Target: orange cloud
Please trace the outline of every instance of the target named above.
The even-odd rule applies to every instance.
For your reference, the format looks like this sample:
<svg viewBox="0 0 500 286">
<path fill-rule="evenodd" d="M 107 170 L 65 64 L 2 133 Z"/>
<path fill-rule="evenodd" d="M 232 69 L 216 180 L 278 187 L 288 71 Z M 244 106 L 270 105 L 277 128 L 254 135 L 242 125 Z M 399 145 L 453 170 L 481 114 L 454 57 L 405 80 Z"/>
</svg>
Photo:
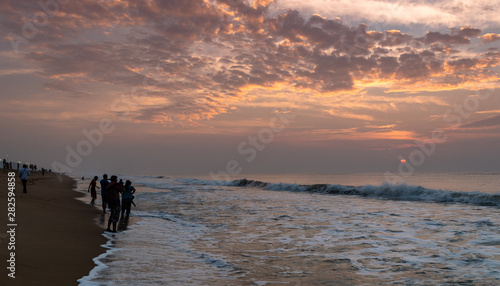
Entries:
<svg viewBox="0 0 500 286">
<path fill-rule="evenodd" d="M 493 33 L 489 33 L 482 36 L 477 37 L 481 39 L 485 43 L 491 43 L 500 40 L 500 34 Z"/>
</svg>

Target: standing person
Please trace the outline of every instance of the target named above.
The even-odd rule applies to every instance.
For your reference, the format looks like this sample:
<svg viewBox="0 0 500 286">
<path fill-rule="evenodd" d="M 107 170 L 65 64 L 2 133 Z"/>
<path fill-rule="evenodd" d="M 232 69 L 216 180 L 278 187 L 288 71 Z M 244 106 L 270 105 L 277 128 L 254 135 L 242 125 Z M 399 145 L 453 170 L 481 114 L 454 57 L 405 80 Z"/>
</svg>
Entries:
<svg viewBox="0 0 500 286">
<path fill-rule="evenodd" d="M 123 186 L 122 199 L 122 203 L 121 216 L 123 219 L 125 211 L 126 213 L 126 217 L 128 218 L 130 213 L 132 201 L 133 201 L 133 194 L 135 193 L 136 189 L 131 185 L 131 181 L 127 180 L 124 187 Z"/>
<path fill-rule="evenodd" d="M 108 222 L 108 226 L 106 231 L 111 231 L 110 228 L 111 223 L 113 223 L 113 231 L 111 232 L 116 232 L 116 226 L 119 219 L 120 213 L 120 193 L 122 192 L 122 188 L 118 182 L 117 184 L 117 176 L 113 175 L 110 179 L 111 179 L 111 183 L 107 187 L 106 191 L 108 198 L 108 202 L 111 213 Z"/>
<path fill-rule="evenodd" d="M 100 188 L 97 185 L 98 176 L 95 176 L 91 182 L 90 183 L 88 189 L 88 193 L 90 190 L 92 199 L 90 203 L 91 205 L 95 204 L 95 199 L 97 198 L 96 189 L 96 188 Z"/>
<path fill-rule="evenodd" d="M 107 196 L 106 189 L 109 183 L 108 179 L 106 178 L 108 177 L 106 173 L 105 175 L 104 173 L 103 178 L 100 182 L 101 186 L 101 192 L 102 202 L 103 214 L 106 213 L 107 200 Z"/>
<path fill-rule="evenodd" d="M 26 164 L 23 164 L 23 169 L 22 167 L 19 171 L 19 176 L 21 179 L 23 186 L 23 193 L 27 193 L 27 184 L 28 178 L 30 174 L 30 170 L 29 172 L 28 167 Z"/>
</svg>

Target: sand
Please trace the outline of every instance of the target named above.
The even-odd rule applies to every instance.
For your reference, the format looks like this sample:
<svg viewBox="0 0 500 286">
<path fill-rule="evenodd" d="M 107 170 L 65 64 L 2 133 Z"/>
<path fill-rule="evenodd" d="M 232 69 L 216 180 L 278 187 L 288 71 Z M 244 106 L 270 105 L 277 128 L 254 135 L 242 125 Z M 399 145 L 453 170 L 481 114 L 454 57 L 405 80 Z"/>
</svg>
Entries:
<svg viewBox="0 0 500 286">
<path fill-rule="evenodd" d="M 77 285 L 77 279 L 87 275 L 95 265 L 92 259 L 106 250 L 100 246 L 106 243 L 106 239 L 102 236 L 104 229 L 95 223 L 101 212 L 96 208 L 75 199 L 82 194 L 73 191 L 74 180 L 63 175 L 60 182 L 55 174 L 47 173 L 43 176 L 38 172 L 32 172 L 29 182 L 27 195 L 22 192 L 22 185 L 16 173 L 16 208 L 15 212 L 17 226 L 15 230 L 15 279 L 8 277 L 9 271 L 7 266 L 10 253 L 8 249 L 10 237 L 7 232 L 11 228 L 7 226 L 7 181 L 8 175 L 6 170 L 0 170 L 0 183 L 2 191 L 0 193 L 0 285 Z"/>
</svg>

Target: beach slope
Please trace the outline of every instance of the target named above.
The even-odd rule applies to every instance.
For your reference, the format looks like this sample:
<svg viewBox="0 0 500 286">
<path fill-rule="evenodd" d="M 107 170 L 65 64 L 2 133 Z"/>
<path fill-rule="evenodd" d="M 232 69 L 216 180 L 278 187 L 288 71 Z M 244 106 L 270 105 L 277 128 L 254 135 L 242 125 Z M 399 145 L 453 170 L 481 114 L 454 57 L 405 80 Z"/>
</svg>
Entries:
<svg viewBox="0 0 500 286">
<path fill-rule="evenodd" d="M 12 229 L 8 224 L 7 182 L 8 176 L 7 170 L 0 170 L 0 184 L 3 190 L 0 195 L 0 285 L 77 285 L 77 279 L 87 275 L 94 266 L 93 258 L 106 251 L 100 246 L 107 241 L 102 235 L 103 229 L 96 224 L 95 219 L 100 213 L 98 209 L 74 199 L 81 195 L 73 190 L 74 180 L 65 176 L 58 178 L 55 174 L 47 173 L 43 176 L 38 172 L 32 172 L 28 185 L 28 194 L 22 193 L 22 185 L 16 173 L 15 208 L 15 250 L 9 250 L 9 244 L 13 239 L 8 231 Z M 15 252 L 15 279 L 7 275 L 12 272 L 7 269 L 11 253 Z"/>
</svg>

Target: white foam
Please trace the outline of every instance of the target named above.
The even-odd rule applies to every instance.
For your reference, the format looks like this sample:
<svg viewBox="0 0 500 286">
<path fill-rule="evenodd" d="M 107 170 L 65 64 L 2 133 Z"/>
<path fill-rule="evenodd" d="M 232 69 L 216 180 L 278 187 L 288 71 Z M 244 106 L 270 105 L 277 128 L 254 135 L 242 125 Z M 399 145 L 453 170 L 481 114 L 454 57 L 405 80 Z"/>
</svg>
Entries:
<svg viewBox="0 0 500 286">
<path fill-rule="evenodd" d="M 77 280 L 78 284 L 83 286 L 87 286 L 102 285 L 99 283 L 93 282 L 92 280 L 99 276 L 99 272 L 100 272 L 108 267 L 105 263 L 101 262 L 111 255 L 121 249 L 113 247 L 115 240 L 115 236 L 107 233 L 101 234 L 108 239 L 106 243 L 100 246 L 108 250 L 97 257 L 93 258 L 93 260 L 96 266 L 90 271 L 88 275 L 81 278 Z"/>
</svg>

